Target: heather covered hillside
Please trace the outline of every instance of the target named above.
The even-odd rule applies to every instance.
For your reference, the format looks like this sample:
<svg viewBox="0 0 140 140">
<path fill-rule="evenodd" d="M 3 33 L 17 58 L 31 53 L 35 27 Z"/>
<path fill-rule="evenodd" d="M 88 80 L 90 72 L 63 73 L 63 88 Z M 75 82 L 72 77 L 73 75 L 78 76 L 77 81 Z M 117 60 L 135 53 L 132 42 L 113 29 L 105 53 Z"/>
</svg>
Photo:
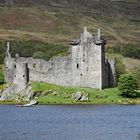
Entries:
<svg viewBox="0 0 140 140">
<path fill-rule="evenodd" d="M 120 0 L 122 1 L 114 0 L 54 0 L 14 0 L 12 5 L 12 0 L 0 0 L 0 39 L 4 40 L 8 39 L 13 40 L 37 40 L 45 42 L 61 42 L 66 43 L 70 41 L 73 37 L 77 37 L 86 24 L 91 32 L 96 32 L 96 30 L 99 26 L 102 30 L 103 35 L 107 38 L 110 46 L 120 43 L 127 44 L 125 43 L 139 44 L 140 28 L 140 2 L 137 0 Z"/>
</svg>

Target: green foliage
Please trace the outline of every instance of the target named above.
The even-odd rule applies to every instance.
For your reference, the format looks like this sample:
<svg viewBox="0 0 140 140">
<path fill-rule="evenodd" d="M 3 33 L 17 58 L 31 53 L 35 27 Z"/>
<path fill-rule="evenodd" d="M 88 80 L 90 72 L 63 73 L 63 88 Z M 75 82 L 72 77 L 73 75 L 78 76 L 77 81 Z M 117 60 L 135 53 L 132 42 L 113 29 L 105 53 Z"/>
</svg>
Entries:
<svg viewBox="0 0 140 140">
<path fill-rule="evenodd" d="M 135 91 L 138 87 L 138 81 L 135 76 L 127 74 L 123 74 L 125 75 L 121 75 L 120 79 L 119 77 L 119 82 L 118 86 L 120 91 L 121 91 L 123 96 L 126 97 L 135 97 L 136 96 L 136 92 Z"/>
<path fill-rule="evenodd" d="M 13 41 L 15 42 L 11 42 L 12 48 L 12 55 L 14 56 L 15 53 L 19 53 L 21 55 L 19 56 L 28 57 L 38 58 L 41 59 L 48 60 L 52 57 L 58 55 L 67 55 L 68 53 L 68 47 L 60 44 L 45 43 L 41 42 L 33 41 L 18 41 L 20 42 Z M 5 55 L 6 49 L 6 43 L 1 41 L 0 44 L 0 64 L 3 64 L 4 62 Z"/>
<path fill-rule="evenodd" d="M 19 56 L 28 57 L 39 58 L 41 59 L 48 60 L 54 56 L 58 55 L 62 55 L 63 54 L 67 55 L 68 51 L 68 47 L 60 44 L 45 43 L 33 41 L 22 41 L 20 42 L 12 42 L 12 52 L 13 54 L 18 53 L 21 55 Z"/>
<path fill-rule="evenodd" d="M 134 73 L 132 74 L 136 76 L 134 77 L 137 77 L 138 81 L 138 85 L 140 89 L 140 65 L 136 67 L 135 67 L 132 73 Z"/>
<path fill-rule="evenodd" d="M 4 41 L 0 41 L 0 64 L 3 64 L 4 62 L 5 55 L 6 49 L 5 45 L 6 47 L 6 45 Z"/>
<path fill-rule="evenodd" d="M 4 70 L 0 69 L 0 84 L 3 84 L 4 82 L 4 76 L 3 71 Z"/>
<path fill-rule="evenodd" d="M 125 66 L 122 61 L 122 57 L 118 55 L 117 57 L 117 54 L 115 58 L 116 62 L 116 78 L 118 82 L 120 77 L 120 76 L 125 73 Z"/>
<path fill-rule="evenodd" d="M 140 47 L 134 44 L 119 44 L 112 47 L 109 47 L 105 50 L 107 50 L 107 52 L 112 53 L 117 53 L 123 55 L 125 57 L 129 57 L 133 58 L 140 59 Z"/>
<path fill-rule="evenodd" d="M 121 52 L 124 57 L 130 57 L 140 59 L 140 48 L 131 44 L 129 44 L 127 45 L 123 47 L 122 46 Z"/>
<path fill-rule="evenodd" d="M 37 53 L 36 51 L 33 55 L 33 58 L 36 59 L 36 58 L 43 59 L 45 55 L 43 52 L 39 51 Z"/>
</svg>

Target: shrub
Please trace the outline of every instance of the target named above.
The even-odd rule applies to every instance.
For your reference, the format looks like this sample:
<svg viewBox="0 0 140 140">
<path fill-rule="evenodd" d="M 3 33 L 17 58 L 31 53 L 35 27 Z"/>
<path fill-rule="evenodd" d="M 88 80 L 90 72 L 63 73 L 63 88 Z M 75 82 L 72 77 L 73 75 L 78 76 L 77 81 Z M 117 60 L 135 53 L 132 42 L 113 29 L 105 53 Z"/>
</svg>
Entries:
<svg viewBox="0 0 140 140">
<path fill-rule="evenodd" d="M 135 97 L 136 96 L 136 92 L 135 91 L 138 87 L 138 81 L 135 76 L 127 74 L 125 74 L 121 75 L 121 77 L 119 78 L 119 82 L 118 86 L 120 91 L 121 91 L 123 96 L 126 97 Z"/>
</svg>

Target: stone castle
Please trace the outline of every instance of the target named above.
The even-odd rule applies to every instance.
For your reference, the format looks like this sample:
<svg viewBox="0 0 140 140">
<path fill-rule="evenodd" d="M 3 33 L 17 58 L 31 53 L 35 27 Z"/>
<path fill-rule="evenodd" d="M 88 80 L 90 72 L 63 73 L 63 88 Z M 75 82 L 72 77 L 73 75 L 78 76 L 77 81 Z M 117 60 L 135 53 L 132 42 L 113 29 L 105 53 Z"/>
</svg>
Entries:
<svg viewBox="0 0 140 140">
<path fill-rule="evenodd" d="M 6 55 L 4 68 L 5 76 L 5 80 L 7 83 L 16 85 L 16 88 L 12 88 L 13 92 L 19 92 L 27 88 L 28 82 L 31 81 L 45 82 L 58 85 L 65 86 L 89 87 L 91 88 L 102 89 L 106 87 L 112 87 L 116 85 L 115 70 L 115 61 L 116 60 L 112 59 L 105 58 L 105 46 L 106 42 L 103 38 L 102 40 L 100 33 L 100 29 L 98 29 L 97 35 L 93 35 L 87 31 L 87 29 L 85 26 L 84 30 L 79 39 L 75 40 L 74 41 L 70 43 L 69 54 L 68 56 L 58 56 L 54 57 L 48 61 L 47 61 L 40 59 L 34 59 L 31 57 L 27 58 L 23 57 L 21 57 L 17 53 L 14 58 L 12 57 L 11 52 L 10 44 L 8 41 L 7 46 L 7 51 Z"/>
</svg>

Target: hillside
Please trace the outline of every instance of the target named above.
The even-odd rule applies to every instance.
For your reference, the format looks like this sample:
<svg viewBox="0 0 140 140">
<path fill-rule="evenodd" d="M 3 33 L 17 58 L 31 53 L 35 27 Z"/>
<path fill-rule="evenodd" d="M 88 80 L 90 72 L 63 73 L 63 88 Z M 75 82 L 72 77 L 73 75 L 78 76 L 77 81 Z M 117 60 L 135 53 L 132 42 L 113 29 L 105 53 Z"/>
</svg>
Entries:
<svg viewBox="0 0 140 140">
<path fill-rule="evenodd" d="M 139 44 L 140 42 L 139 38 L 140 34 L 140 2 L 136 0 L 62 0 L 25 0 L 14 0 L 13 9 L 10 2 L 7 6 L 5 3 L 5 0 L 0 0 L 0 40 L 37 40 L 45 42 L 61 42 L 66 43 L 75 37 L 77 37 L 86 24 L 91 32 L 96 32 L 96 30 L 99 26 L 102 30 L 103 36 L 105 36 L 109 43 L 107 43 L 111 46 L 118 43 L 126 43 Z"/>
</svg>

